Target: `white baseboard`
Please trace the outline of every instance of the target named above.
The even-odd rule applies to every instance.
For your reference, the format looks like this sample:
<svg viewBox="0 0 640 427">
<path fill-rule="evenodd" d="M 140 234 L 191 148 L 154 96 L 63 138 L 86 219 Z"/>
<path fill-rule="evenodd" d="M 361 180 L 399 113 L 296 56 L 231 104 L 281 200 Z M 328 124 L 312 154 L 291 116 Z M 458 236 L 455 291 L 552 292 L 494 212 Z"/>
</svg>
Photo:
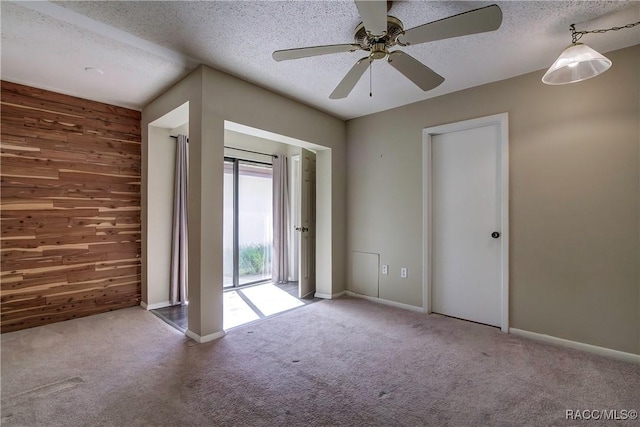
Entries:
<svg viewBox="0 0 640 427">
<path fill-rule="evenodd" d="M 171 302 L 169 301 L 162 302 L 160 303 L 148 304 L 142 301 L 141 300 L 140 305 L 141 307 L 146 310 L 151 310 L 158 309 L 171 306 Z"/>
<path fill-rule="evenodd" d="M 349 296 L 365 299 L 374 302 L 403 309 L 412 311 L 417 312 L 423 313 L 424 311 L 422 307 L 415 306 L 397 302 L 369 296 L 360 294 L 350 291 L 344 291 Z"/>
<path fill-rule="evenodd" d="M 509 333 L 519 336 L 531 339 L 562 346 L 584 351 L 603 356 L 627 362 L 640 364 L 640 355 L 631 353 L 624 352 L 607 348 L 579 342 L 568 340 L 552 336 L 528 331 L 515 328 L 509 328 Z"/>
<path fill-rule="evenodd" d="M 345 295 L 346 291 L 342 291 L 342 292 L 334 294 L 329 294 L 315 292 L 314 297 L 318 298 L 327 299 L 335 299 Z"/>
<path fill-rule="evenodd" d="M 222 331 L 207 335 L 203 336 L 201 336 L 190 330 L 187 330 L 185 334 L 188 337 L 199 343 L 204 343 L 216 340 L 217 339 L 221 338 L 225 335 L 225 331 Z"/>
</svg>

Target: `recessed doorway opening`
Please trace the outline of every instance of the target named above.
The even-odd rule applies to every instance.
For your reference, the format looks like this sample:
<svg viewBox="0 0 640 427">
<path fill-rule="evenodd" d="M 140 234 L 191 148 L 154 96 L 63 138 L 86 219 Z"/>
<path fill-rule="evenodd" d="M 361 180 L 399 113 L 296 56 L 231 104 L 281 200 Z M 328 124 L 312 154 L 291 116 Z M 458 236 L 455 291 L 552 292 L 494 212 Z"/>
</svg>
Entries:
<svg viewBox="0 0 640 427">
<path fill-rule="evenodd" d="M 316 213 L 318 206 L 316 202 L 316 153 L 323 165 L 330 165 L 330 149 L 302 141 L 230 122 L 225 122 L 223 194 L 223 237 L 222 245 L 223 265 L 222 280 L 223 302 L 223 328 L 228 329 L 309 304 L 320 300 L 316 295 Z M 159 308 L 154 313 L 183 332 L 187 330 L 188 305 Z M 331 194 L 325 190 L 320 208 L 325 211 L 331 207 L 325 198 Z M 277 263 L 273 259 L 279 256 L 284 267 L 280 266 L 279 273 L 274 270 Z M 324 172 L 319 180 L 325 185 L 329 176 Z M 286 203 L 277 202 L 276 192 L 283 196 Z M 277 189 L 282 176 L 285 178 Z M 322 225 L 326 230 L 326 219 Z"/>
</svg>

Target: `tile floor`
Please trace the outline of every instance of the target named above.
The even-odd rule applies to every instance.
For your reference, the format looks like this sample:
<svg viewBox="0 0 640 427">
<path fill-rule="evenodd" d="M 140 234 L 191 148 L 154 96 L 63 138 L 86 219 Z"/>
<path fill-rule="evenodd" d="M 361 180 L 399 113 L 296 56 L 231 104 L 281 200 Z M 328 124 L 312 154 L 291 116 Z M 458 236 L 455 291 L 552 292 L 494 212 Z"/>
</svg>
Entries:
<svg viewBox="0 0 640 427">
<path fill-rule="evenodd" d="M 297 298 L 298 288 L 297 282 L 292 282 L 285 284 L 265 283 L 224 290 L 223 326 L 225 330 L 251 322 L 266 318 L 304 305 L 319 301 L 319 298 L 309 298 L 301 299 Z M 183 332 L 187 330 L 188 305 L 181 305 L 152 310 L 152 312 L 169 324 Z"/>
</svg>

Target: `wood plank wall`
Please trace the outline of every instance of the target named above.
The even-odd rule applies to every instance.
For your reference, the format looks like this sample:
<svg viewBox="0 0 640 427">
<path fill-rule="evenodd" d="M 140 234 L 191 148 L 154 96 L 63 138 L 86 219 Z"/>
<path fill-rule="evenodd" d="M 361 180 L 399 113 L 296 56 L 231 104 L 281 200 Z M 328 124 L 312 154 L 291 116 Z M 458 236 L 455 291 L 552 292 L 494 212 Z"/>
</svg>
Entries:
<svg viewBox="0 0 640 427">
<path fill-rule="evenodd" d="M 141 247 L 140 204 L 141 160 L 141 112 L 2 81 L 0 102 L 1 130 L 0 145 L 1 221 L 0 330 L 7 332 L 136 305 L 140 302 Z"/>
</svg>

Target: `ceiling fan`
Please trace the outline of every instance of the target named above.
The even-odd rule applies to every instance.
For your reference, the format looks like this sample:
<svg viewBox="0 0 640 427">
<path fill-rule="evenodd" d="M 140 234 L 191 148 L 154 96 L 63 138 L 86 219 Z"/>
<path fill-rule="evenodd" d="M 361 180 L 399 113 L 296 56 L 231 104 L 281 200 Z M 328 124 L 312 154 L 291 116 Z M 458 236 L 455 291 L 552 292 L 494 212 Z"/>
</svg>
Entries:
<svg viewBox="0 0 640 427">
<path fill-rule="evenodd" d="M 355 28 L 355 43 L 298 48 L 275 51 L 272 56 L 277 61 L 289 60 L 335 53 L 363 50 L 369 52 L 368 56 L 361 58 L 349 71 L 331 94 L 329 99 L 339 99 L 347 97 L 368 67 L 375 60 L 386 58 L 388 63 L 424 91 L 433 89 L 441 84 L 445 79 L 434 71 L 411 56 L 399 50 L 388 51 L 395 46 L 406 46 L 444 39 L 496 30 L 500 27 L 502 20 L 502 11 L 496 4 L 472 10 L 405 30 L 401 21 L 397 18 L 386 14 L 392 2 L 380 1 L 354 0 L 363 21 Z"/>
</svg>

